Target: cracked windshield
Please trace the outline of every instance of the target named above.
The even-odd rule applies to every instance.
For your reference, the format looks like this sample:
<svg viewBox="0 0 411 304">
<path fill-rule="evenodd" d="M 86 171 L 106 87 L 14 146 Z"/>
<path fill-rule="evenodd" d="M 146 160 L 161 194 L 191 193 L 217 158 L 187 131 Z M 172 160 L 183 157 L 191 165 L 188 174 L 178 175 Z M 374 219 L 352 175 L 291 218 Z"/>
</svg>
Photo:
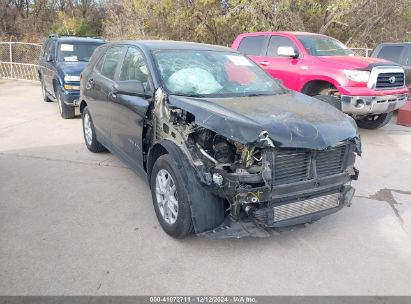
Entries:
<svg viewBox="0 0 411 304">
<path fill-rule="evenodd" d="M 282 93 L 286 90 L 281 87 L 277 81 L 273 79 L 255 64 L 244 56 L 235 53 L 214 51 L 196 51 L 168 50 L 166 51 L 158 51 L 154 53 L 163 83 L 171 94 L 198 97 L 250 96 L 263 95 L 272 95 Z"/>
</svg>

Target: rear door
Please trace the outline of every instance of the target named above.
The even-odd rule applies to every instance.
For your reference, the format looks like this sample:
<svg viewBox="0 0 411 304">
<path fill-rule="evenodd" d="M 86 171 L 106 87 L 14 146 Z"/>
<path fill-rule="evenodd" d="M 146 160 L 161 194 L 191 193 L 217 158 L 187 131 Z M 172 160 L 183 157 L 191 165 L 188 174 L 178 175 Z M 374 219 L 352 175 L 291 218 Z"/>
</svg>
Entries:
<svg viewBox="0 0 411 304">
<path fill-rule="evenodd" d="M 110 141 L 111 139 L 111 113 L 113 109 L 110 95 L 113 90 L 114 81 L 119 69 L 119 64 L 125 48 L 124 46 L 112 46 L 107 48 L 106 52 L 101 57 L 96 64 L 91 72 L 86 76 L 85 83 L 85 90 L 84 94 L 90 110 L 94 126 L 97 131 L 98 136 L 103 136 L 105 142 Z"/>
<path fill-rule="evenodd" d="M 252 60 L 264 68 L 266 68 L 263 63 L 268 41 L 268 35 L 254 35 L 252 36 L 246 36 L 243 38 L 241 40 L 237 50 L 243 54 L 248 56 Z"/>
<path fill-rule="evenodd" d="M 113 109 L 112 114 L 112 126 L 111 133 L 113 145 L 126 155 L 128 160 L 141 169 L 143 168 L 143 130 L 144 120 L 152 98 L 127 95 L 118 93 L 112 96 Z M 139 80 L 143 85 L 148 96 L 153 94 L 152 83 L 146 60 L 141 50 L 133 46 L 129 46 L 125 55 L 119 75 L 118 81 Z"/>
<path fill-rule="evenodd" d="M 56 56 L 55 58 L 56 45 L 56 41 L 51 39 L 46 46 L 46 49 L 44 54 L 43 67 L 44 67 L 42 72 L 45 89 L 51 94 L 49 95 L 55 96 L 54 92 L 53 83 L 53 77 L 55 72 Z"/>
<path fill-rule="evenodd" d="M 301 59 L 299 58 L 284 57 L 278 55 L 278 49 L 281 47 L 291 47 L 298 52 L 298 49 L 293 41 L 289 38 L 284 36 L 276 35 L 272 35 L 269 39 L 267 49 L 266 56 L 262 58 L 262 62 L 260 64 L 269 72 L 272 77 L 280 79 L 283 81 L 284 85 L 290 89 L 296 90 L 298 86 L 300 71 Z"/>
</svg>

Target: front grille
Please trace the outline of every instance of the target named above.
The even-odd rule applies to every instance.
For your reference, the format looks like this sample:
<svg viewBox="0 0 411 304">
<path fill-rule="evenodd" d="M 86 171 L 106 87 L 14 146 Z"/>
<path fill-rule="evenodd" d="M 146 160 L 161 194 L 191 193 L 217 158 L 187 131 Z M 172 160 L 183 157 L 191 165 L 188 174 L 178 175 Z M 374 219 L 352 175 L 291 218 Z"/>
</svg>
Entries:
<svg viewBox="0 0 411 304">
<path fill-rule="evenodd" d="M 379 88 L 393 88 L 400 87 L 404 86 L 404 73 L 399 72 L 395 72 L 393 73 L 380 73 L 377 78 L 376 86 L 377 90 Z"/>
<path fill-rule="evenodd" d="M 316 177 L 322 177 L 342 173 L 345 169 L 344 164 L 347 151 L 347 146 L 343 145 L 343 146 L 336 147 L 323 151 L 318 152 L 314 151 L 282 150 L 275 152 L 274 167 L 274 184 L 276 185 L 287 184 L 312 179 Z"/>
<path fill-rule="evenodd" d="M 344 158 L 346 151 L 346 146 L 339 147 L 333 148 L 327 151 L 322 151 L 318 153 L 316 158 L 317 168 L 317 177 L 323 177 L 336 174 L 343 172 Z"/>
<path fill-rule="evenodd" d="M 339 205 L 339 201 L 340 193 L 331 194 L 305 200 L 281 205 L 274 208 L 274 222 L 277 222 L 301 216 L 325 210 L 338 207 Z"/>
<path fill-rule="evenodd" d="M 309 176 L 310 152 L 281 151 L 276 153 L 275 160 L 275 184 L 286 184 L 301 181 L 307 180 Z"/>
</svg>

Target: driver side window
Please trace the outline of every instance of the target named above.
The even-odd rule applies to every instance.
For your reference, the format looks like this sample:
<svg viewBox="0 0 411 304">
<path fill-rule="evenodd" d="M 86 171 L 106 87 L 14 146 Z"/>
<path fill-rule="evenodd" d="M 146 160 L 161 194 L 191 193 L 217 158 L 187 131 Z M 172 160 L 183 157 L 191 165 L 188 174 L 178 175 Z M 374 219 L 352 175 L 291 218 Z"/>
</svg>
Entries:
<svg viewBox="0 0 411 304">
<path fill-rule="evenodd" d="M 279 57 L 278 52 L 278 48 L 281 47 L 291 47 L 295 50 L 297 49 L 295 45 L 289 38 L 282 36 L 271 36 L 269 43 L 267 52 L 267 56 L 272 57 Z"/>
<path fill-rule="evenodd" d="M 146 90 L 150 90 L 149 87 L 149 75 L 148 70 L 145 59 L 141 51 L 135 48 L 131 47 L 128 49 L 124 59 L 122 69 L 120 75 L 120 81 L 131 80 L 137 80 L 141 82 Z"/>
</svg>

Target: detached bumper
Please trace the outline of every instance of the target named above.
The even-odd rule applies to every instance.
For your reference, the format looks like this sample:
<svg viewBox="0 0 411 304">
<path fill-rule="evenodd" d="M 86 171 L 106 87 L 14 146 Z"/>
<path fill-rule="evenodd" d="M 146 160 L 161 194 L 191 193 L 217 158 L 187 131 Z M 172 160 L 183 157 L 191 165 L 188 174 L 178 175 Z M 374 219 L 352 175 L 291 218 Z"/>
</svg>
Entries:
<svg viewBox="0 0 411 304">
<path fill-rule="evenodd" d="M 359 115 L 378 114 L 386 113 L 391 112 L 403 106 L 407 100 L 408 97 L 407 94 L 392 94 L 394 95 L 376 96 L 355 96 L 341 95 L 342 111 L 349 114 Z"/>
</svg>

